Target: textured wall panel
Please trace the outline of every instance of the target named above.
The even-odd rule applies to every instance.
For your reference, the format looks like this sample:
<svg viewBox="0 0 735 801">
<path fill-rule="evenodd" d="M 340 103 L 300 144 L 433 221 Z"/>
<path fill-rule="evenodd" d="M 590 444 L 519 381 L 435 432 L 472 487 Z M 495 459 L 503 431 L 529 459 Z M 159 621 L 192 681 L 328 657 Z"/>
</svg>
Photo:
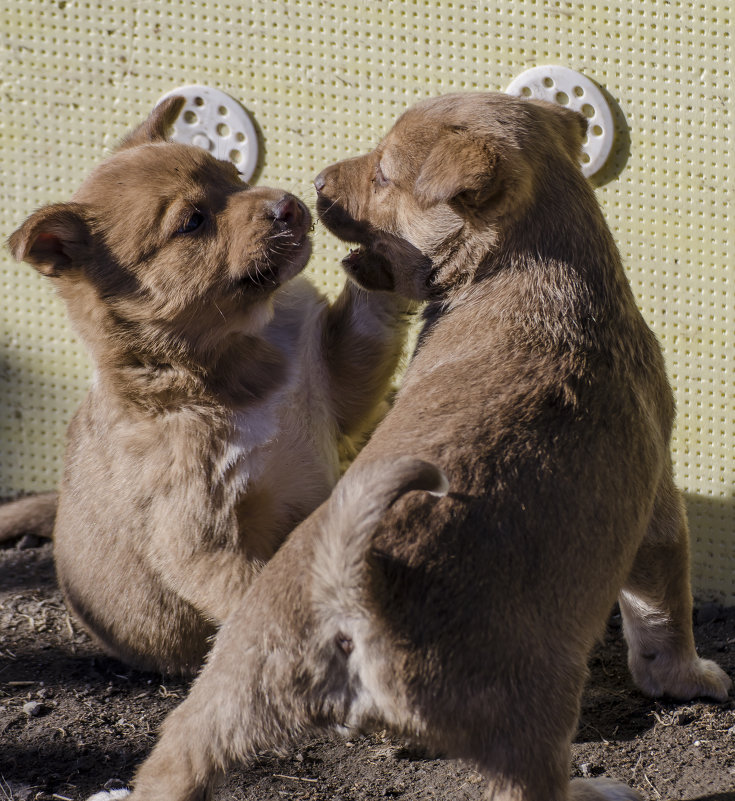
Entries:
<svg viewBox="0 0 735 801">
<path fill-rule="evenodd" d="M 417 2 L 203 1 L 5 0 L 0 11 L 2 113 L 0 117 L 2 236 L 7 236 L 31 210 L 45 202 L 66 199 L 87 172 L 164 92 L 184 83 L 218 86 L 243 102 L 261 130 L 264 150 L 259 182 L 283 186 L 314 202 L 311 178 L 323 165 L 371 146 L 405 107 L 421 97 L 456 90 L 505 87 L 515 75 L 536 64 L 555 63 L 581 70 L 607 90 L 617 105 L 619 133 L 616 155 L 598 194 L 619 244 L 642 311 L 663 342 L 679 406 L 674 455 L 678 481 L 687 494 L 692 524 L 694 584 L 699 596 L 735 601 L 735 501 L 733 497 L 735 426 L 735 299 L 731 205 L 735 182 L 732 108 L 733 16 L 730 0 L 622 0 L 606 3 L 519 0 L 486 3 L 461 0 Z M 4 252 L 0 257 L 2 292 L 0 326 L 0 493 L 51 488 L 59 475 L 64 428 L 89 379 L 89 366 L 49 286 L 26 265 L 15 265 Z M 332 292 L 341 282 L 337 266 L 343 248 L 320 228 L 310 274 Z"/>
</svg>

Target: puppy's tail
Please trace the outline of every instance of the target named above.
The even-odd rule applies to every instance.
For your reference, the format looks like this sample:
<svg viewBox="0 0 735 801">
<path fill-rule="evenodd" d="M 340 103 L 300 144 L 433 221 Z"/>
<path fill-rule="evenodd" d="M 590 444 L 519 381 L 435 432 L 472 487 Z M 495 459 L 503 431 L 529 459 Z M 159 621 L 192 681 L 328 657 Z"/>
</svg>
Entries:
<svg viewBox="0 0 735 801">
<path fill-rule="evenodd" d="M 49 539 L 52 537 L 58 503 L 58 496 L 56 492 L 48 492 L 22 498 L 0 505 L 0 542 L 11 540 L 27 534 Z"/>
<path fill-rule="evenodd" d="M 315 605 L 335 611 L 357 611 L 361 606 L 361 586 L 365 565 L 365 558 L 381 518 L 396 501 L 408 492 L 421 491 L 437 496 L 447 495 L 449 487 L 445 474 L 435 465 L 413 457 L 404 456 L 363 462 L 357 461 L 338 483 L 329 500 L 325 523 L 316 542 L 313 563 L 313 600 Z"/>
</svg>

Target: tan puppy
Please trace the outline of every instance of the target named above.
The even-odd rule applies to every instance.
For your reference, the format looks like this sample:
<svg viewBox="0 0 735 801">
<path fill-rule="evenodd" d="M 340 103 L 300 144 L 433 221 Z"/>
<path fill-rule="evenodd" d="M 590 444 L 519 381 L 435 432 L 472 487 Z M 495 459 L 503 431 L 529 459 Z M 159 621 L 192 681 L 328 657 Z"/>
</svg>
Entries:
<svg viewBox="0 0 735 801">
<path fill-rule="evenodd" d="M 54 538 L 58 578 L 68 605 L 108 652 L 133 665 L 168 672 L 197 670 L 216 627 L 242 600 L 249 583 L 295 525 L 327 497 L 339 474 L 339 447 L 345 436 L 358 434 L 384 396 L 402 348 L 406 304 L 385 293 L 365 293 L 349 281 L 332 308 L 310 283 L 296 276 L 309 259 L 311 216 L 302 202 L 281 190 L 246 186 L 230 163 L 216 160 L 201 149 L 167 142 L 164 135 L 184 100 L 174 98 L 161 105 L 80 187 L 70 202 L 47 206 L 34 214 L 9 238 L 12 252 L 52 279 L 95 363 L 94 383 L 70 425 Z M 53 496 L 46 496 L 46 514 L 53 514 Z"/>
<path fill-rule="evenodd" d="M 726 697 L 731 681 L 714 663 L 698 659 L 692 637 L 685 512 L 672 481 L 669 442 L 674 410 L 660 349 L 639 313 L 609 231 L 577 159 L 586 122 L 565 109 L 494 94 L 462 94 L 425 101 L 404 114 L 376 151 L 328 168 L 315 180 L 323 220 L 337 235 L 362 245 L 346 259 L 348 270 L 368 288 L 394 288 L 408 297 L 428 300 L 423 331 L 395 404 L 327 502 L 293 532 L 221 630 L 210 659 L 187 699 L 166 721 L 160 741 L 134 781 L 133 801 L 203 801 L 219 771 L 316 726 L 387 726 L 477 765 L 488 778 L 490 797 L 534 801 L 635 798 L 633 790 L 609 780 L 569 780 L 569 754 L 590 650 L 619 595 L 634 679 L 650 695 Z M 440 499 L 409 489 L 444 491 L 440 472 L 401 454 L 414 454 L 443 468 L 451 491 Z"/>
</svg>

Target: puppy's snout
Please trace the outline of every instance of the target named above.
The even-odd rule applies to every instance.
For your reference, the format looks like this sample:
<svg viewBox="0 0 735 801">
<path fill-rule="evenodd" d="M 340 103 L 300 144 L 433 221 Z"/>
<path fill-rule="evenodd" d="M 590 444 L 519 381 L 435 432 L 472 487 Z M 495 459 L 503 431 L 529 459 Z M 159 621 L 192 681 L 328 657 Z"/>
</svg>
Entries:
<svg viewBox="0 0 735 801">
<path fill-rule="evenodd" d="M 337 194 L 339 194 L 336 190 L 336 165 L 332 165 L 322 170 L 314 179 L 313 184 L 317 192 L 316 207 L 321 217 L 330 209 Z"/>
<path fill-rule="evenodd" d="M 317 175 L 313 182 L 316 190 L 318 193 L 322 191 L 326 185 L 326 181 L 325 172 L 327 171 L 323 171 Z"/>
<path fill-rule="evenodd" d="M 319 197 L 333 197 L 344 194 L 350 185 L 356 188 L 360 183 L 366 166 L 373 157 L 371 153 L 367 157 L 363 156 L 357 157 L 333 164 L 325 168 L 314 178 L 313 183 Z"/>
<path fill-rule="evenodd" d="M 290 228 L 295 231 L 307 228 L 310 224 L 310 216 L 308 210 L 305 206 L 299 199 L 292 195 L 286 194 L 272 206 L 270 214 L 275 221 L 285 227 Z"/>
<path fill-rule="evenodd" d="M 330 165 L 321 171 L 314 179 L 313 183 L 318 195 L 330 195 L 334 193 L 336 183 L 339 173 L 339 165 Z"/>
<path fill-rule="evenodd" d="M 300 222 L 301 213 L 297 199 L 294 196 L 286 195 L 273 206 L 272 213 L 273 218 L 277 221 L 292 226 Z"/>
</svg>

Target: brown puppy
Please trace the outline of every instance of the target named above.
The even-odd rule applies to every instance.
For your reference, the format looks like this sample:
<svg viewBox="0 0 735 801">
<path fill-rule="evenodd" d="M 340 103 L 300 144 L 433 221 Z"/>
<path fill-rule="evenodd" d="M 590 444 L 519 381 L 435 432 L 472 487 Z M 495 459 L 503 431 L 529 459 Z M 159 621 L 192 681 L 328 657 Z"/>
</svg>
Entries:
<svg viewBox="0 0 735 801">
<path fill-rule="evenodd" d="M 350 281 L 332 308 L 308 281 L 296 277 L 310 257 L 310 213 L 297 198 L 280 190 L 244 185 L 232 164 L 214 159 L 202 149 L 167 142 L 164 136 L 184 100 L 165 101 L 82 185 L 70 202 L 50 205 L 34 213 L 10 238 L 10 250 L 52 279 L 96 366 L 93 384 L 69 428 L 54 540 L 57 575 L 68 605 L 108 652 L 133 665 L 168 672 L 198 669 L 217 625 L 240 603 L 253 578 L 295 525 L 327 497 L 339 474 L 339 447 L 346 436 L 358 434 L 383 398 L 403 346 L 405 304 L 386 293 L 366 293 Z M 46 503 L 46 515 L 53 515 L 53 496 L 40 496 Z"/>
<path fill-rule="evenodd" d="M 488 778 L 490 797 L 534 801 L 635 798 L 634 791 L 608 780 L 568 780 L 569 755 L 589 653 L 619 595 L 635 681 L 649 695 L 726 697 L 731 681 L 714 663 L 698 659 L 692 637 L 685 512 L 672 481 L 669 444 L 674 408 L 660 349 L 637 308 L 614 244 L 577 159 L 586 122 L 569 110 L 495 94 L 463 94 L 426 101 L 405 113 L 375 152 L 329 167 L 316 180 L 322 219 L 337 235 L 362 245 L 347 258 L 347 269 L 368 288 L 394 288 L 408 297 L 428 300 L 423 331 L 395 404 L 326 503 L 296 529 L 253 585 L 242 606 L 223 626 L 207 665 L 186 700 L 166 721 L 160 741 L 134 781 L 133 801 L 203 801 L 217 774 L 233 759 L 247 759 L 314 726 L 387 726 L 478 765 Z M 443 491 L 442 475 L 424 462 L 398 457 L 409 452 L 442 467 L 452 491 L 439 499 L 410 489 Z"/>
</svg>

